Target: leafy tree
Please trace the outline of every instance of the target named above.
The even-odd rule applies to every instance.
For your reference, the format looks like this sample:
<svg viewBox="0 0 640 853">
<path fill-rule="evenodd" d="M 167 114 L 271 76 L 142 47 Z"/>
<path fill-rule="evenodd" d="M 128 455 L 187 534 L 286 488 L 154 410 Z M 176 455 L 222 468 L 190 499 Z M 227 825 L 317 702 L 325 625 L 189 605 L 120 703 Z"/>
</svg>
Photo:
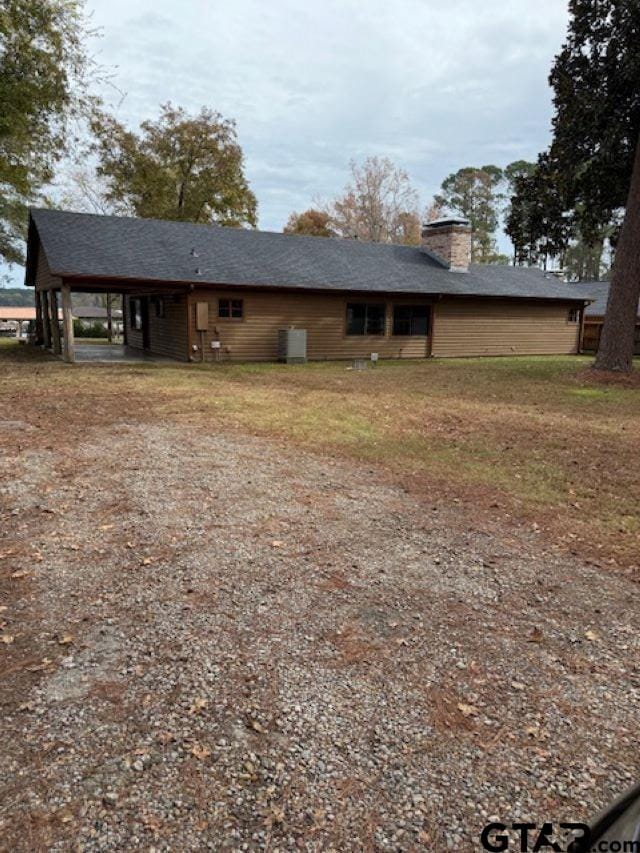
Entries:
<svg viewBox="0 0 640 853">
<path fill-rule="evenodd" d="M 397 167 L 388 158 L 368 157 L 361 166 L 351 162 L 351 180 L 345 188 L 343 195 L 333 200 L 325 209 L 330 218 L 331 226 L 339 236 L 373 242 L 417 244 L 420 239 L 420 220 L 418 212 L 418 195 L 405 171 Z"/>
<path fill-rule="evenodd" d="M 492 165 L 480 167 L 465 167 L 450 175 L 442 182 L 441 193 L 434 198 L 437 204 L 455 214 L 461 215 L 470 221 L 472 229 L 472 261 L 479 263 L 492 263 L 499 259 L 495 235 L 498 226 L 503 198 L 502 188 L 504 176 L 502 169 Z"/>
<path fill-rule="evenodd" d="M 52 178 L 56 163 L 75 142 L 72 119 L 86 115 L 95 102 L 88 95 L 88 82 L 92 68 L 83 43 L 90 33 L 86 27 L 81 0 L 3 0 L 0 4 L 0 259 L 10 263 L 23 261 L 23 243 L 26 225 L 26 210 Z"/>
<path fill-rule="evenodd" d="M 515 189 L 516 181 L 520 178 L 532 176 L 536 169 L 536 163 L 524 160 L 517 160 L 507 165 L 503 171 L 503 176 L 507 183 L 507 190 L 509 195 L 512 195 Z"/>
<path fill-rule="evenodd" d="M 575 227 L 572 239 L 564 255 L 564 268 L 569 281 L 595 281 L 609 278 L 611 269 L 612 242 L 618 230 L 617 223 L 610 223 L 602 228 L 587 241 L 583 238 L 578 226 Z"/>
<path fill-rule="evenodd" d="M 323 211 L 314 209 L 310 209 L 300 214 L 293 212 L 290 216 L 283 230 L 283 234 L 328 237 L 336 236 L 331 227 L 331 223 L 329 214 Z"/>
<path fill-rule="evenodd" d="M 97 140 L 96 149 L 99 157 L 98 174 L 106 183 L 105 201 L 119 211 L 131 213 L 143 218 L 158 218 L 237 226 L 244 224 L 255 226 L 257 203 L 245 177 L 243 154 L 237 140 L 235 123 L 205 106 L 197 116 L 189 116 L 183 109 L 164 104 L 158 121 L 143 121 L 139 135 L 126 129 L 112 117 L 106 116 L 93 125 Z"/>
<path fill-rule="evenodd" d="M 571 0 L 568 36 L 551 72 L 550 81 L 554 89 L 554 136 L 549 155 L 561 180 L 567 208 L 574 210 L 583 237 L 589 242 L 605 226 L 614 220 L 617 210 L 627 208 L 617 243 L 610 293 L 600 347 L 594 367 L 605 370 L 631 371 L 634 333 L 640 286 L 640 85 L 640 3 L 634 0 Z"/>
<path fill-rule="evenodd" d="M 6 287 L 0 286 L 0 306 L 25 306 L 34 307 L 34 292 L 32 288 L 16 287 Z"/>
<path fill-rule="evenodd" d="M 512 172 L 511 183 L 514 192 L 507 213 L 505 229 L 514 246 L 514 264 L 531 266 L 540 265 L 546 269 L 549 258 L 562 257 L 567 247 L 571 232 L 571 221 L 565 217 L 565 202 L 560 187 L 560 181 L 547 154 L 542 154 L 532 168 L 519 169 Z"/>
</svg>

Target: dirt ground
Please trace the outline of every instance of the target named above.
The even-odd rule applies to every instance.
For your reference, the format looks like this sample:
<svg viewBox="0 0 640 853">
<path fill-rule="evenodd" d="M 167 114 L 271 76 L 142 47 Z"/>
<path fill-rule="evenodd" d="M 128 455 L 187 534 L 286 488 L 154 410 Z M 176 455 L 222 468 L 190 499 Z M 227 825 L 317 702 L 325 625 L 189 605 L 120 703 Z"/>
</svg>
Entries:
<svg viewBox="0 0 640 853">
<path fill-rule="evenodd" d="M 234 429 L 208 428 L 204 420 L 151 416 L 142 399 L 116 405 L 117 386 L 109 386 L 99 412 L 71 394 L 14 399 L 1 415 L 0 580 L 1 850 L 480 850 L 479 833 L 488 820 L 584 821 L 637 779 L 640 688 L 637 588 L 631 577 L 582 561 L 531 530 L 477 515 L 445 494 L 413 494 L 383 467 Z"/>
</svg>

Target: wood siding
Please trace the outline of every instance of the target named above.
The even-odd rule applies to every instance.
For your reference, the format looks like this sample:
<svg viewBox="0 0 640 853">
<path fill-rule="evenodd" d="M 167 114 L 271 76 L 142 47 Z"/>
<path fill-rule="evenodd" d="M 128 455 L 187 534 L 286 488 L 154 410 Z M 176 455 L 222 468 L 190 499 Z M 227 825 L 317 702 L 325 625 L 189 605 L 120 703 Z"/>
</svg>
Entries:
<svg viewBox="0 0 640 853">
<path fill-rule="evenodd" d="M 175 359 L 186 361 L 189 357 L 187 319 L 187 296 L 181 296 L 176 297 L 170 296 L 164 297 L 164 317 L 156 317 L 156 310 L 153 296 L 132 294 L 125 297 L 125 311 L 126 341 L 129 346 L 139 349 L 143 349 L 143 332 L 132 327 L 133 316 L 131 309 L 131 300 L 135 298 L 147 299 L 149 311 L 149 352 Z"/>
<path fill-rule="evenodd" d="M 307 353 L 310 360 L 368 358 L 372 352 L 378 352 L 381 358 L 425 358 L 428 353 L 428 336 L 412 336 L 404 337 L 392 335 L 392 305 L 397 304 L 432 304 L 424 298 L 406 298 L 390 299 L 384 295 L 367 297 L 338 295 L 306 294 L 222 290 L 198 292 L 190 296 L 190 320 L 192 343 L 201 346 L 201 333 L 195 331 L 196 303 L 206 301 L 209 306 L 209 330 L 202 334 L 206 361 L 217 357 L 210 342 L 220 341 L 219 358 L 223 360 L 252 361 L 259 360 L 276 360 L 278 356 L 278 329 L 293 327 L 307 330 Z M 384 303 L 386 307 L 386 333 L 381 336 L 346 335 L 346 306 L 348 302 Z M 243 299 L 243 319 L 218 318 L 218 300 L 220 299 Z M 194 357 L 200 359 L 200 351 Z"/>
<path fill-rule="evenodd" d="M 585 318 L 582 345 L 582 350 L 589 352 L 597 352 L 600 342 L 604 321 L 604 317 L 590 318 Z M 634 349 L 634 355 L 640 355 L 640 321 L 635 326 Z"/>
<path fill-rule="evenodd" d="M 433 346 L 432 354 L 439 357 L 507 355 L 572 354 L 578 351 L 580 324 L 568 320 L 571 303 L 539 303 L 534 301 L 461 299 L 457 300 L 443 300 L 437 303 L 434 317 Z"/>
<path fill-rule="evenodd" d="M 165 317 L 156 317 L 154 297 L 149 297 L 149 352 L 183 360 L 200 360 L 203 345 L 205 360 L 262 361 L 276 360 L 278 356 L 278 330 L 290 327 L 306 329 L 308 358 L 312 360 L 367 358 L 375 351 L 383 358 L 426 358 L 430 353 L 429 338 L 425 336 L 392 336 L 393 306 L 397 304 L 432 304 L 433 318 L 432 355 L 442 357 L 496 355 L 572 354 L 578 351 L 580 324 L 569 321 L 569 310 L 575 303 L 555 303 L 524 300 L 441 299 L 433 304 L 426 298 L 375 296 L 368 297 L 330 294 L 201 289 L 187 296 L 165 297 Z M 346 335 L 346 305 L 351 302 L 385 303 L 386 309 L 386 330 L 383 336 Z M 243 316 L 240 320 L 218 317 L 218 299 L 243 299 Z M 130 303 L 134 295 L 127 296 L 125 311 L 128 343 L 142 349 L 142 331 L 132 329 Z M 208 304 L 208 331 L 196 332 L 197 302 Z M 217 351 L 210 346 L 214 340 L 221 344 Z"/>
<path fill-rule="evenodd" d="M 37 261 L 35 280 L 35 286 L 37 290 L 61 289 L 62 281 L 59 277 L 52 276 L 50 271 L 42 246 L 39 246 Z"/>
</svg>

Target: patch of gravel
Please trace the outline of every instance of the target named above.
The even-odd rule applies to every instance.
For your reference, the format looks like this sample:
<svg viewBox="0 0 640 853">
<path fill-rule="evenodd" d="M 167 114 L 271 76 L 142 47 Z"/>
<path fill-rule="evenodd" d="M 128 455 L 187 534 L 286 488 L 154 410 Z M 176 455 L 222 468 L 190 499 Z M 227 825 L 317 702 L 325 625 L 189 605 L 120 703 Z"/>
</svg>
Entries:
<svg viewBox="0 0 640 853">
<path fill-rule="evenodd" d="M 240 434 L 206 434 L 185 426 L 128 424 L 94 433 L 84 444 L 5 456 L 4 473 L 12 472 L 2 496 L 4 570 L 29 573 L 10 582 L 16 594 L 0 617 L 15 640 L 0 655 L 22 655 L 30 679 L 4 685 L 2 730 L 5 757 L 0 766 L 0 835 L 11 850 L 348 850 L 478 850 L 479 833 L 488 820 L 583 821 L 634 781 L 640 713 L 639 642 L 633 584 L 555 552 L 532 533 L 476 529 L 462 508 L 416 500 L 374 470 Z"/>
</svg>

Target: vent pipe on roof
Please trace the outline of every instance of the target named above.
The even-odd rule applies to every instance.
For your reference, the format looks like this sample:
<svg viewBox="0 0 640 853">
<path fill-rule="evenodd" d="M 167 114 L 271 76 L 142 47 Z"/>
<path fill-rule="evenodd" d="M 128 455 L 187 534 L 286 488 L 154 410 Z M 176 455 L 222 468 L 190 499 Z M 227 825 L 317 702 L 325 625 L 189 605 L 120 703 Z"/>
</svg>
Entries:
<svg viewBox="0 0 640 853">
<path fill-rule="evenodd" d="M 193 257 L 198 257 L 198 254 L 195 248 L 192 248 L 190 252 L 190 255 Z"/>
<path fill-rule="evenodd" d="M 450 271 L 455 272 L 468 272 L 471 259 L 471 248 L 472 232 L 469 220 L 462 218 L 451 217 L 437 220 L 424 225 L 422 231 L 421 248 L 424 252 Z"/>
</svg>

